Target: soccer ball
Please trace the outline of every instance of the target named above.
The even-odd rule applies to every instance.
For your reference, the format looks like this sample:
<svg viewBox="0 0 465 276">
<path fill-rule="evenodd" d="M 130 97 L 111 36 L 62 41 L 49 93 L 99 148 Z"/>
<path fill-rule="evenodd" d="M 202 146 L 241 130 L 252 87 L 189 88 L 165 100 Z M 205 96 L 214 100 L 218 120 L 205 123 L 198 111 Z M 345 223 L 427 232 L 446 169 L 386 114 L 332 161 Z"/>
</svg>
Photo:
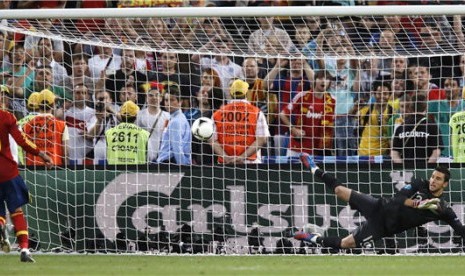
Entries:
<svg viewBox="0 0 465 276">
<path fill-rule="evenodd" d="M 212 119 L 205 117 L 200 117 L 193 122 L 191 129 L 193 136 L 199 140 L 204 141 L 208 140 L 213 136 L 214 132 L 214 123 Z"/>
</svg>

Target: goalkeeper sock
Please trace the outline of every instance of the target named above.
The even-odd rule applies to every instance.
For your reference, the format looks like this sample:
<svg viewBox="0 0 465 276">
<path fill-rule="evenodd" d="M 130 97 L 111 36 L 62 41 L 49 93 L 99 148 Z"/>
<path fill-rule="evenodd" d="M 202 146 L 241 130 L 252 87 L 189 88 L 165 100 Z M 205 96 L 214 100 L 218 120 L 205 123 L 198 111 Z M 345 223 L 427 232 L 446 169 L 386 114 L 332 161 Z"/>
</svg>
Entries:
<svg viewBox="0 0 465 276">
<path fill-rule="evenodd" d="M 325 247 L 330 247 L 336 249 L 341 249 L 341 243 L 342 239 L 339 237 L 318 237 L 316 241 L 319 245 L 320 244 Z"/>
<path fill-rule="evenodd" d="M 16 235 L 18 242 L 19 247 L 22 248 L 28 248 L 28 237 L 27 222 L 22 211 L 21 211 L 11 214 L 11 220 L 14 226 Z"/>
<path fill-rule="evenodd" d="M 334 191 L 337 186 L 343 186 L 342 183 L 338 182 L 336 178 L 333 176 L 324 172 L 323 170 L 319 169 L 318 168 L 315 172 L 315 176 L 316 176 L 322 179 L 325 184 L 325 186 L 333 191 Z"/>
</svg>

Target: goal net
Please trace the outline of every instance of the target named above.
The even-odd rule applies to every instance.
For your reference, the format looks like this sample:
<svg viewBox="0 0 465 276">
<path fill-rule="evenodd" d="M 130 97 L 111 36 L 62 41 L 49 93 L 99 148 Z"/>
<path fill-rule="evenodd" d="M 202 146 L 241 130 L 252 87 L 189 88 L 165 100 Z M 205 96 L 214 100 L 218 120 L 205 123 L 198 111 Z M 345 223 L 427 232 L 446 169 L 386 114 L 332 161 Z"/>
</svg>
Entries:
<svg viewBox="0 0 465 276">
<path fill-rule="evenodd" d="M 26 207 L 32 248 L 45 251 L 205 253 L 220 254 L 324 254 L 338 251 L 293 240 L 292 234 L 303 227 L 328 235 L 346 236 L 365 220 L 361 215 L 336 197 L 300 163 L 301 153 L 312 155 L 321 168 L 352 188 L 376 197 L 390 197 L 415 178 L 427 179 L 438 162 L 451 168 L 452 177 L 444 197 L 462 221 L 464 199 L 461 162 L 463 157 L 464 83 L 465 69 L 462 6 L 260 7 L 161 8 L 1 10 L 1 77 L 10 97 L 8 107 L 17 117 L 25 134 L 53 156 L 56 167 L 48 170 L 27 154 L 19 153 L 19 162 L 34 201 Z M 433 222 L 345 253 L 413 253 L 462 252 L 462 245 L 446 223 Z M 214 118 L 216 132 L 210 140 L 203 141 L 191 135 L 190 126 L 199 117 Z M 244 112 L 232 111 L 231 103 L 241 107 Z M 9 237 L 14 243 L 14 231 L 10 226 Z"/>
</svg>

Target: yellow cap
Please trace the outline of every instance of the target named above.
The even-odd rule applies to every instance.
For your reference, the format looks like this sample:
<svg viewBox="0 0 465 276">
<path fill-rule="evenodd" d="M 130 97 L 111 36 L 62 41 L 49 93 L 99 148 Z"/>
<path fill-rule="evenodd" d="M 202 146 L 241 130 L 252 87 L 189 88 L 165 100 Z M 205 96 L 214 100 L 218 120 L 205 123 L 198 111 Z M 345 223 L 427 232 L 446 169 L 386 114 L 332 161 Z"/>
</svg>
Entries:
<svg viewBox="0 0 465 276">
<path fill-rule="evenodd" d="M 0 92 L 7 92 L 5 93 L 10 94 L 10 92 L 9 88 L 5 85 L 0 85 Z"/>
<path fill-rule="evenodd" d="M 33 92 L 29 97 L 27 101 L 27 107 L 31 109 L 37 109 L 39 107 L 40 101 L 39 103 L 40 93 L 38 92 Z"/>
<path fill-rule="evenodd" d="M 121 108 L 119 112 L 121 116 L 128 117 L 136 117 L 138 112 L 139 112 L 139 107 L 132 101 L 126 101 L 121 107 Z"/>
<path fill-rule="evenodd" d="M 38 103 L 40 104 L 44 104 L 53 105 L 55 102 L 56 97 L 54 93 L 46 88 L 39 93 L 38 99 Z"/>
<path fill-rule="evenodd" d="M 249 85 L 247 82 L 237 79 L 231 84 L 230 89 L 230 94 L 232 98 L 245 98 L 248 91 Z"/>
</svg>

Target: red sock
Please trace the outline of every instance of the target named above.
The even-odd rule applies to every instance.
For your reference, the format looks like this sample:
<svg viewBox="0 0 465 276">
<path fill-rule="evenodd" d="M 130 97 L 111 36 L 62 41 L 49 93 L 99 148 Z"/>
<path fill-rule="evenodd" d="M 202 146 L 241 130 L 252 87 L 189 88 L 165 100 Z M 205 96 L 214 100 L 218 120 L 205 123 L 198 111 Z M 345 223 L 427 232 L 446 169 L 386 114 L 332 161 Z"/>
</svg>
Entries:
<svg viewBox="0 0 465 276">
<path fill-rule="evenodd" d="M 28 237 L 27 222 L 24 217 L 24 215 L 22 211 L 21 211 L 13 213 L 10 217 L 15 228 L 15 231 L 19 247 L 22 249 L 24 248 L 28 249 Z"/>
<path fill-rule="evenodd" d="M 0 216 L 0 226 L 1 226 L 4 225 L 2 226 L 6 225 L 6 218 L 4 216 Z"/>
</svg>

